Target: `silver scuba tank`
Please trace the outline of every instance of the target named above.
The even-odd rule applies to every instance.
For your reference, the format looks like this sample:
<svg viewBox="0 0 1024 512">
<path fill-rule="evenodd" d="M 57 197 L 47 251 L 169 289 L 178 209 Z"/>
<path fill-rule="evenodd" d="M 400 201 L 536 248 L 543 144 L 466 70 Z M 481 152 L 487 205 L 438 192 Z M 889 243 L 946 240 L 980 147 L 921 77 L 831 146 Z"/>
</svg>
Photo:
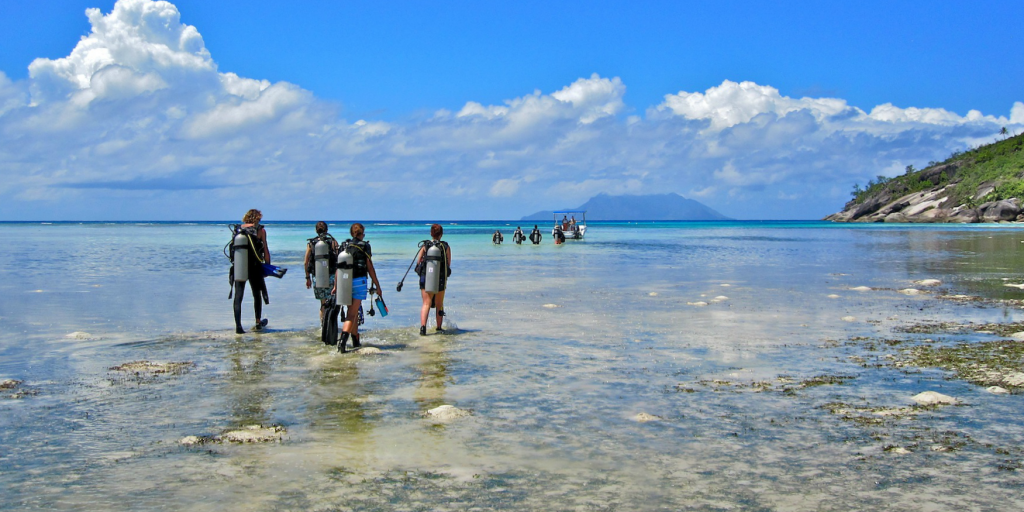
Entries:
<svg viewBox="0 0 1024 512">
<path fill-rule="evenodd" d="M 316 288 L 330 288 L 330 283 L 329 263 L 330 244 L 322 240 L 318 240 L 314 246 L 314 279 Z"/>
<path fill-rule="evenodd" d="M 440 286 L 442 277 L 442 273 L 446 271 L 444 263 L 444 253 L 438 245 L 433 245 L 427 249 L 425 256 L 425 276 L 424 291 L 432 293 L 436 293 L 440 291 Z"/>
<path fill-rule="evenodd" d="M 239 233 L 234 237 L 232 245 L 234 270 L 234 280 L 237 282 L 244 282 L 248 280 L 248 275 L 249 271 L 248 264 L 248 238 L 244 233 Z"/>
<path fill-rule="evenodd" d="M 337 265 L 335 285 L 336 287 L 336 304 L 346 306 L 351 305 L 352 300 L 353 269 L 354 265 L 353 256 L 342 250 L 337 259 Z"/>
</svg>

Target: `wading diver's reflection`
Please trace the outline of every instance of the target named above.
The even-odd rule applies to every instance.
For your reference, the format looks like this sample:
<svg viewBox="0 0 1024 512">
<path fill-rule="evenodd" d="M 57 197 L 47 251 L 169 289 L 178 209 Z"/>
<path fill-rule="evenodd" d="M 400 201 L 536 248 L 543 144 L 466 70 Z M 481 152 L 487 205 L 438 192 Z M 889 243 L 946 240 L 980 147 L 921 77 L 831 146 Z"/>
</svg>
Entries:
<svg viewBox="0 0 1024 512">
<path fill-rule="evenodd" d="M 364 382 L 359 380 L 359 357 L 341 355 L 333 358 L 323 366 L 313 370 L 310 380 L 313 384 L 310 389 L 311 401 L 309 405 L 310 423 L 315 435 L 324 437 L 332 441 L 342 441 L 342 445 L 358 451 L 366 451 L 371 449 L 374 422 L 380 416 L 371 409 L 370 397 L 384 392 L 375 388 L 380 385 L 375 382 Z"/>
<path fill-rule="evenodd" d="M 420 373 L 413 398 L 418 405 L 421 413 L 446 404 L 444 397 L 446 385 L 452 382 L 453 378 L 449 375 L 451 362 L 445 343 L 432 341 L 424 344 L 420 351 L 421 359 L 417 367 Z"/>
<path fill-rule="evenodd" d="M 228 377 L 228 394 L 230 398 L 231 419 L 235 427 L 254 425 L 269 425 L 273 423 L 267 411 L 267 407 L 273 397 L 265 382 L 272 369 L 264 343 L 258 336 L 250 339 L 239 340 L 231 344 L 229 348 L 231 367 Z"/>
</svg>

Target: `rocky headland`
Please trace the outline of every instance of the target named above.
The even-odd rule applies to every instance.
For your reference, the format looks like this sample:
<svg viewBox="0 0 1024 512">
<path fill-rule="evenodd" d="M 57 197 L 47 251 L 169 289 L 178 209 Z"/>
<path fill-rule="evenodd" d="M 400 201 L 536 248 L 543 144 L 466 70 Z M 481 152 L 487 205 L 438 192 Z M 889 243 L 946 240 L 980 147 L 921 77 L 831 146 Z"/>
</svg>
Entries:
<svg viewBox="0 0 1024 512">
<path fill-rule="evenodd" d="M 852 200 L 847 203 L 842 211 L 828 216 L 824 220 L 840 222 L 952 223 L 1005 222 L 1024 221 L 1021 198 L 1024 198 L 1024 133 L 964 152 L 956 152 L 943 162 L 933 162 L 923 170 L 914 170 L 913 166 L 908 166 L 906 174 L 891 178 L 880 176 L 863 189 L 855 185 Z"/>
</svg>

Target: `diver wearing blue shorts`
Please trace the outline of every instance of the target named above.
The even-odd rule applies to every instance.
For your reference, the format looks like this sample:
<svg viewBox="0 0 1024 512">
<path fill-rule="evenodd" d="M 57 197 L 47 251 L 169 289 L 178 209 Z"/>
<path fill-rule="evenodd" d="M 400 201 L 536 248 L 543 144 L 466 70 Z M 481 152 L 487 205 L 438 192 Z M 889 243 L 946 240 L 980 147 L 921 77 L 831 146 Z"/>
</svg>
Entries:
<svg viewBox="0 0 1024 512">
<path fill-rule="evenodd" d="M 339 343 L 339 350 L 343 351 L 349 337 L 353 339 L 353 347 L 361 347 L 358 330 L 358 317 L 362 301 L 367 299 L 368 293 L 368 278 L 371 279 L 377 295 L 381 296 L 381 288 L 372 261 L 372 251 L 369 243 L 363 240 L 365 232 L 363 224 L 355 223 L 350 228 L 351 238 L 342 243 L 341 250 L 347 252 L 353 256 L 352 304 L 348 308 Z"/>
</svg>

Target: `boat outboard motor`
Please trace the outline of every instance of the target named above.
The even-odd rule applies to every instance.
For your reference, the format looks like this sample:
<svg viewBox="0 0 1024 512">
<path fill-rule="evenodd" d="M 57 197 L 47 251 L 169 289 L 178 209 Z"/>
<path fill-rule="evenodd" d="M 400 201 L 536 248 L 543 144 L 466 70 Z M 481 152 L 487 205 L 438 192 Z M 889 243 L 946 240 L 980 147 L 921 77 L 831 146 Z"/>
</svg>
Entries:
<svg viewBox="0 0 1024 512">
<path fill-rule="evenodd" d="M 330 264 L 329 258 L 330 254 L 330 244 L 322 240 L 318 240 L 314 246 L 314 279 L 316 288 L 330 288 L 330 274 L 329 270 Z"/>
<path fill-rule="evenodd" d="M 425 256 L 425 274 L 424 291 L 432 293 L 436 293 L 440 291 L 440 285 L 442 277 L 442 273 L 446 270 L 443 265 L 444 261 L 444 253 L 438 245 L 431 245 L 427 250 Z"/>
<path fill-rule="evenodd" d="M 354 262 L 353 257 L 349 252 L 342 251 L 337 258 L 337 266 L 335 286 L 336 286 L 336 304 L 340 306 L 348 306 L 352 304 L 352 297 L 353 275 Z"/>
<path fill-rule="evenodd" d="M 244 282 L 248 280 L 248 238 L 246 234 L 238 232 L 233 239 L 232 250 L 234 269 L 234 280 L 237 282 Z"/>
</svg>

